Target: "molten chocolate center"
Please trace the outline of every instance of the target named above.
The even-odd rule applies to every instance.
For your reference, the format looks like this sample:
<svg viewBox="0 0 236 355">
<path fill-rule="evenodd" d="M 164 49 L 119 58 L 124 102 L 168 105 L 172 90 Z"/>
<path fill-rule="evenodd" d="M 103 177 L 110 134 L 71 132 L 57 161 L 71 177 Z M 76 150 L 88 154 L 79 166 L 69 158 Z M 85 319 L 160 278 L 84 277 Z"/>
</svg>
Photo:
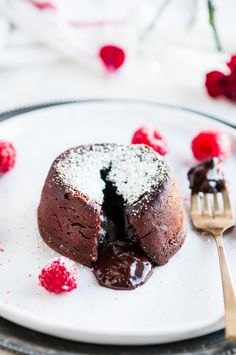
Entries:
<svg viewBox="0 0 236 355">
<path fill-rule="evenodd" d="M 100 285 L 107 287 L 121 290 L 128 289 L 133 289 L 145 283 L 146 281 L 151 275 L 153 267 L 152 262 L 147 259 L 139 248 L 133 243 L 118 241 L 106 244 L 101 250 L 98 260 L 94 267 L 94 274 Z"/>
<path fill-rule="evenodd" d="M 100 240 L 99 255 L 98 259 L 93 268 L 94 274 L 99 284 L 105 287 L 122 290 L 127 289 L 133 289 L 143 284 L 151 276 L 153 269 L 153 264 L 144 254 L 138 244 L 129 225 L 124 209 L 124 202 L 122 197 L 116 193 L 116 189 L 111 182 L 107 180 L 107 176 L 110 170 L 103 170 L 100 174 L 106 185 L 103 191 L 104 195 L 104 201 L 102 207 L 103 212 L 102 237 Z"/>
</svg>

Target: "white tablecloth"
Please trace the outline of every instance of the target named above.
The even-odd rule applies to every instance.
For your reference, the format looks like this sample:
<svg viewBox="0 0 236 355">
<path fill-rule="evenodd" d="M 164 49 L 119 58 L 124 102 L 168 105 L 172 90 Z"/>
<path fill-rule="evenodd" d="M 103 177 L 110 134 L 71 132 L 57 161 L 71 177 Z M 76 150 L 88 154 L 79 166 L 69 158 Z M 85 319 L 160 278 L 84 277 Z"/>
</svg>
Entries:
<svg viewBox="0 0 236 355">
<path fill-rule="evenodd" d="M 96 74 L 90 72 L 79 65 L 67 59 L 59 58 L 51 49 L 47 49 L 39 45 L 33 44 L 25 37 L 16 31 L 1 53 L 0 70 L 0 110 L 2 111 L 21 106 L 62 99 L 100 97 L 116 97 L 148 99 L 185 106 L 206 112 L 217 116 L 228 121 L 236 123 L 236 105 L 224 99 L 211 99 L 205 91 L 204 82 L 205 73 L 211 70 L 224 68 L 224 63 L 226 59 L 226 55 L 215 52 L 207 52 L 159 43 L 159 53 L 156 59 L 150 61 L 150 58 L 134 58 L 132 62 L 127 64 L 122 70 L 114 75 Z"/>
</svg>

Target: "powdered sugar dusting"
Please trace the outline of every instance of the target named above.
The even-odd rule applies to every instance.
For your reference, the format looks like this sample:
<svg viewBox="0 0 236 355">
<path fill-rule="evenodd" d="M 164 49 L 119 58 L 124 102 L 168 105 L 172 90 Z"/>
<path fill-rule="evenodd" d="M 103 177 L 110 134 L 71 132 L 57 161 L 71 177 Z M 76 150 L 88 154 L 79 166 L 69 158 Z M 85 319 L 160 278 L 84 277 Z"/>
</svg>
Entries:
<svg viewBox="0 0 236 355">
<path fill-rule="evenodd" d="M 76 147 L 69 150 L 64 153 L 55 161 L 54 165 L 59 177 L 58 181 L 62 180 L 69 189 L 78 191 L 90 199 L 100 204 L 103 202 L 103 191 L 105 184 L 101 177 L 101 170 L 108 170 L 107 179 L 113 183 L 117 190 L 118 194 L 122 195 L 125 203 L 129 205 L 133 204 L 144 194 L 151 191 L 152 187 L 159 185 L 168 174 L 168 169 L 166 164 L 162 157 L 153 150 L 143 145 L 138 145 L 96 144 Z"/>
</svg>

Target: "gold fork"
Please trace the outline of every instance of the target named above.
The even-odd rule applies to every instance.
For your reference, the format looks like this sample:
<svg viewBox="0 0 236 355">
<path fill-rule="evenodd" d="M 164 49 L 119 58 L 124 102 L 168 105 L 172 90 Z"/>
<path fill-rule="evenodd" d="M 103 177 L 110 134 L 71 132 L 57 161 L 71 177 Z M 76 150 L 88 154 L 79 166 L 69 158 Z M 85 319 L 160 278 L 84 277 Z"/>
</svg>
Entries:
<svg viewBox="0 0 236 355">
<path fill-rule="evenodd" d="M 236 340 L 236 294 L 229 268 L 223 244 L 223 234 L 226 230 L 235 225 L 235 218 L 229 195 L 228 189 L 226 187 L 219 193 L 209 194 L 205 193 L 198 194 L 196 193 L 192 193 L 191 200 L 191 217 L 193 225 L 198 229 L 205 231 L 214 236 L 217 246 L 220 265 L 223 291 L 224 296 L 225 318 L 225 338 L 232 340 Z M 222 196 L 223 208 L 220 208 L 219 197 Z M 211 200 L 210 202 L 210 195 L 212 195 Z"/>
</svg>

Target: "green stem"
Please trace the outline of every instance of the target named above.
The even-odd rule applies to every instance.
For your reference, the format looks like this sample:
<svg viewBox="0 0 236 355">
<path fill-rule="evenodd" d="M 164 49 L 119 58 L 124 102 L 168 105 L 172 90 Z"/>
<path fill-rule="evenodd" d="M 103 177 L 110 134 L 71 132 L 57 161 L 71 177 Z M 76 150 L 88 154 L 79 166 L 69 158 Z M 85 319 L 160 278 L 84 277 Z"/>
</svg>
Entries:
<svg viewBox="0 0 236 355">
<path fill-rule="evenodd" d="M 215 11 L 216 11 L 213 0 L 207 0 L 208 10 L 209 19 L 209 23 L 212 28 L 213 34 L 215 41 L 217 50 L 221 52 L 223 50 L 218 33 L 216 26 Z"/>
</svg>

